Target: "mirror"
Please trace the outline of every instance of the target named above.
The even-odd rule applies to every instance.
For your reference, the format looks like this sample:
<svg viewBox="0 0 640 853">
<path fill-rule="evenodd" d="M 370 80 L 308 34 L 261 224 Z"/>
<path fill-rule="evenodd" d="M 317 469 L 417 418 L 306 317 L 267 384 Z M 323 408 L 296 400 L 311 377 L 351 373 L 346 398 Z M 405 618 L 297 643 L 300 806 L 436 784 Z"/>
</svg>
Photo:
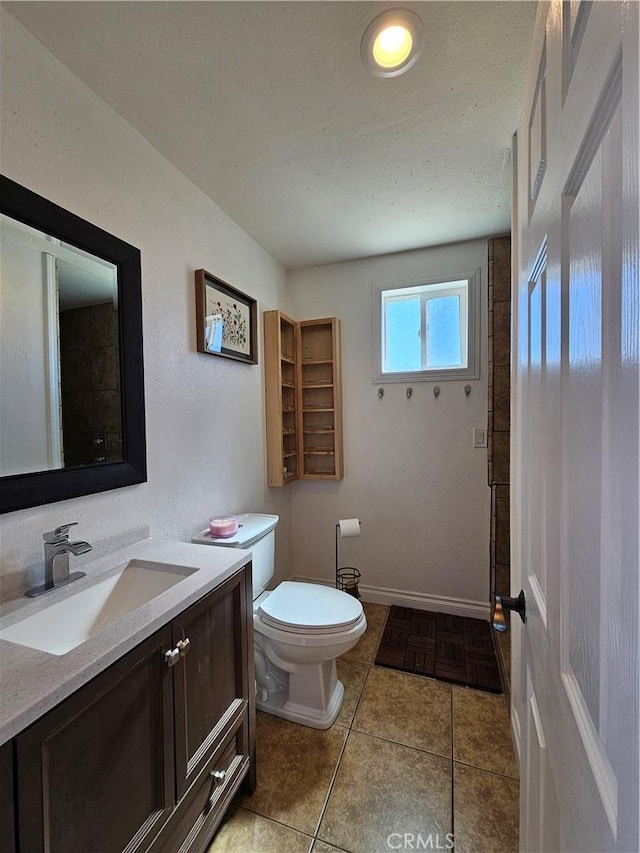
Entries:
<svg viewBox="0 0 640 853">
<path fill-rule="evenodd" d="M 117 266 L 1 214 L 0 219 L 0 248 L 2 259 L 0 296 L 2 381 L 0 385 L 0 477 L 122 459 L 122 425 L 120 393 L 117 300 Z"/>
<path fill-rule="evenodd" d="M 0 297 L 0 511 L 5 512 L 146 481 L 142 345 L 140 251 L 0 175 L 0 232 L 2 256 L 2 278 Z"/>
</svg>

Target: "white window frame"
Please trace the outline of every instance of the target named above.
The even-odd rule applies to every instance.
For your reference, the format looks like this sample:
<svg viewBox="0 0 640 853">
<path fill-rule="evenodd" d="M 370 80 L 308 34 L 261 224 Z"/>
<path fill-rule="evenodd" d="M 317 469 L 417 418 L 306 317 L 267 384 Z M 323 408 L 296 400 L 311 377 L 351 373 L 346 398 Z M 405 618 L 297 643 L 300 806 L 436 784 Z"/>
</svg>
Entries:
<svg viewBox="0 0 640 853">
<path fill-rule="evenodd" d="M 480 375 L 480 306 L 481 272 L 479 268 L 471 274 L 451 275 L 408 282 L 372 284 L 372 383 L 379 384 L 396 382 L 437 381 L 478 379 Z M 398 299 L 415 297 L 417 288 L 425 288 L 420 292 L 421 318 L 426 318 L 426 301 L 441 296 L 444 291 L 462 295 L 461 310 L 466 314 L 460 328 L 466 323 L 466 334 L 461 342 L 464 351 L 466 347 L 467 367 L 450 367 L 425 368 L 415 371 L 383 372 L 384 335 L 383 302 L 387 299 Z M 426 336 L 422 334 L 422 363 L 426 363 Z M 457 286 L 459 282 L 466 282 L 466 288 Z M 434 285 L 442 286 L 431 291 L 427 289 Z"/>
</svg>

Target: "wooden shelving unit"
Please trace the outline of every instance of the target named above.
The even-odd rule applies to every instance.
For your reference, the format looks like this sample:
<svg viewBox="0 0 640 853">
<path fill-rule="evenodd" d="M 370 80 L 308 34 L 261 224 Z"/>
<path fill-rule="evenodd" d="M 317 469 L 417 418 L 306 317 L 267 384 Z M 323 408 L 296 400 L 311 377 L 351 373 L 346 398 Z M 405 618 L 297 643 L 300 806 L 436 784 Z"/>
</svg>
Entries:
<svg viewBox="0 0 640 853">
<path fill-rule="evenodd" d="M 299 384 L 298 393 L 298 426 L 301 452 L 300 467 L 300 479 L 342 479 L 343 474 L 340 321 L 336 317 L 299 322 L 298 349 Z"/>
<path fill-rule="evenodd" d="M 279 487 L 299 479 L 299 452 L 297 418 L 297 386 L 298 372 L 296 368 L 298 326 L 295 321 L 278 311 L 264 312 L 265 387 L 267 443 L 267 485 Z"/>
<path fill-rule="evenodd" d="M 337 317 L 297 322 L 278 311 L 264 312 L 268 485 L 283 486 L 297 479 L 343 479 L 340 323 Z"/>
</svg>

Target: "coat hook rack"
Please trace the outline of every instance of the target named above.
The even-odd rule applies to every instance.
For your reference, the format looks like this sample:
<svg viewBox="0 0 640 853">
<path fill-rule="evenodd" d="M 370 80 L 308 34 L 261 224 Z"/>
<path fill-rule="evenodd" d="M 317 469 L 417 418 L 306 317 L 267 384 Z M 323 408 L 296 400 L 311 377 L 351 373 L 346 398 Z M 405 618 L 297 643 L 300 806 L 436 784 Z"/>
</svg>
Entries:
<svg viewBox="0 0 640 853">
<path fill-rule="evenodd" d="M 468 384 L 467 383 L 464 387 L 464 393 L 466 397 L 470 396 L 471 392 L 471 386 Z"/>
<path fill-rule="evenodd" d="M 384 388 L 380 387 L 378 390 L 377 394 L 379 399 L 382 399 L 384 395 Z"/>
<path fill-rule="evenodd" d="M 440 393 L 440 387 L 438 386 L 434 386 L 433 391 L 434 397 L 437 398 L 439 397 Z"/>
<path fill-rule="evenodd" d="M 408 399 L 411 399 L 413 392 L 413 391 L 412 387 L 408 387 L 406 390 L 406 395 Z"/>
</svg>

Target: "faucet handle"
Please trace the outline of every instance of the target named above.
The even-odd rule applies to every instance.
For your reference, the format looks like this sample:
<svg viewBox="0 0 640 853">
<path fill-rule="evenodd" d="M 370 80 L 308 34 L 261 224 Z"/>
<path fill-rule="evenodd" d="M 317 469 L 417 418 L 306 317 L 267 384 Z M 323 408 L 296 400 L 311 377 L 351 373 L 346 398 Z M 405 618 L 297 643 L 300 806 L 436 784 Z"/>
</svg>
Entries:
<svg viewBox="0 0 640 853">
<path fill-rule="evenodd" d="M 76 521 L 71 523 L 65 524 L 58 527 L 53 531 L 50 531 L 43 534 L 43 540 L 49 544 L 58 544 L 67 540 L 68 538 L 70 527 L 77 525 Z"/>
</svg>

